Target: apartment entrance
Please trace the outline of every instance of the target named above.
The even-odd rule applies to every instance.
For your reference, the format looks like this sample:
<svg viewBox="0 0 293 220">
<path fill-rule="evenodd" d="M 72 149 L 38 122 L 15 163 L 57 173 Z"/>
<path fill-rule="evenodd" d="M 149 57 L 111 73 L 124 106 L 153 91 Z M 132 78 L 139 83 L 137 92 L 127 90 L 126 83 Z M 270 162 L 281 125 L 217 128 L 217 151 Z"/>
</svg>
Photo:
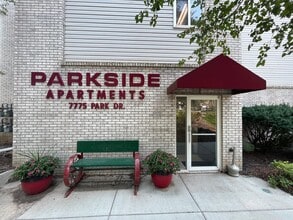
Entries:
<svg viewBox="0 0 293 220">
<path fill-rule="evenodd" d="M 220 138 L 219 134 L 220 126 L 219 100 L 217 96 L 178 96 L 176 99 L 177 106 L 176 111 L 176 145 L 177 155 L 181 161 L 181 169 L 190 171 L 197 170 L 218 170 L 219 164 L 219 152 Z"/>
</svg>

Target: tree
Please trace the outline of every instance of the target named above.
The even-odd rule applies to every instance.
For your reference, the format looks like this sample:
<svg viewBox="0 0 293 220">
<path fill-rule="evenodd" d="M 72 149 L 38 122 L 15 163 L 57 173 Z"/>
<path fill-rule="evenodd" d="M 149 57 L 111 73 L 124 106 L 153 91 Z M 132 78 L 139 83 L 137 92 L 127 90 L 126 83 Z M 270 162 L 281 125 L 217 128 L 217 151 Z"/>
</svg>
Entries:
<svg viewBox="0 0 293 220">
<path fill-rule="evenodd" d="M 177 35 L 180 38 L 189 37 L 190 44 L 194 44 L 195 48 L 193 52 L 187 59 L 189 60 L 194 59 L 199 65 L 203 62 L 206 55 L 212 53 L 216 48 L 220 48 L 225 55 L 230 54 L 230 49 L 227 43 L 227 38 L 231 37 L 235 39 L 239 38 L 240 34 L 246 26 L 251 28 L 250 36 L 251 42 L 248 47 L 248 51 L 255 43 L 260 42 L 257 66 L 265 65 L 265 60 L 268 52 L 271 48 L 282 49 L 282 57 L 290 55 L 293 50 L 293 20 L 292 16 L 293 10 L 293 0 L 214 0 L 211 7 L 206 6 L 205 0 L 195 0 L 192 7 L 201 7 L 202 13 L 198 20 L 195 21 L 193 25 L 186 29 L 181 33 Z M 146 9 L 139 12 L 135 18 L 137 23 L 142 23 L 146 17 L 150 17 L 150 25 L 155 27 L 158 21 L 159 16 L 159 12 L 165 5 L 173 6 L 174 0 L 144 0 Z M 263 34 L 270 33 L 272 39 L 268 42 L 263 42 Z M 282 18 L 282 23 L 276 21 L 276 18 Z M 178 63 L 183 64 L 187 60 L 183 59 Z"/>
<path fill-rule="evenodd" d="M 8 11 L 7 8 L 10 3 L 14 3 L 16 1 L 14 0 L 0 0 L 0 14 L 2 14 L 6 15 Z"/>
</svg>

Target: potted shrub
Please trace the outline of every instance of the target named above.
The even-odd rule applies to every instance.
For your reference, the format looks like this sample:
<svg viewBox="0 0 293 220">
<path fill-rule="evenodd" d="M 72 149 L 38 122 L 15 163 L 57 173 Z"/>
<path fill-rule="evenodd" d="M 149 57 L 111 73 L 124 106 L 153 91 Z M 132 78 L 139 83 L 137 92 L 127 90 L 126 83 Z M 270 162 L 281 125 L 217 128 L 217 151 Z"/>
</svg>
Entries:
<svg viewBox="0 0 293 220">
<path fill-rule="evenodd" d="M 30 153 L 24 154 L 20 154 L 28 158 L 28 160 L 19 166 L 15 169 L 13 175 L 16 179 L 21 181 L 21 185 L 24 192 L 29 195 L 33 195 L 44 191 L 51 185 L 55 168 L 59 167 L 60 162 L 59 158 L 49 155 L 45 155 L 38 153 L 40 152 L 34 153 Z"/>
<path fill-rule="evenodd" d="M 180 170 L 179 165 L 179 159 L 171 154 L 159 149 L 152 153 L 147 156 L 143 161 L 143 165 L 145 166 L 147 174 L 151 174 L 152 180 L 155 186 L 162 188 L 168 187 L 172 180 L 172 174 L 175 174 L 177 170 L 178 171 Z"/>
</svg>

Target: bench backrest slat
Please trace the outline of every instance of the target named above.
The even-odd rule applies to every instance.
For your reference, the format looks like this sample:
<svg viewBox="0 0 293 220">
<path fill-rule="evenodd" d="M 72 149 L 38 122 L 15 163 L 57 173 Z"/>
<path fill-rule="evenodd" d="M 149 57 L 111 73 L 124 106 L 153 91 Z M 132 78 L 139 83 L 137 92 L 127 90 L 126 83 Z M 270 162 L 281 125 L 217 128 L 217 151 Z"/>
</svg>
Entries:
<svg viewBox="0 0 293 220">
<path fill-rule="evenodd" d="M 139 148 L 139 141 L 137 140 L 120 140 L 108 141 L 104 141 L 96 140 L 98 141 L 91 140 L 89 141 L 83 140 L 81 141 L 77 141 L 77 152 L 82 152 L 86 153 L 97 152 L 95 153 L 102 152 L 137 152 Z"/>
</svg>

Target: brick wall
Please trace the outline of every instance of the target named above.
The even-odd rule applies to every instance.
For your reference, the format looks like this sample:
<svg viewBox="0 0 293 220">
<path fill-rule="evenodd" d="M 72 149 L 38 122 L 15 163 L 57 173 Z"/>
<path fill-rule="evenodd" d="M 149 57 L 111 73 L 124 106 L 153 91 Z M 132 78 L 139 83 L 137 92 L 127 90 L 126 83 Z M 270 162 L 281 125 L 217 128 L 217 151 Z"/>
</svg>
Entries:
<svg viewBox="0 0 293 220">
<path fill-rule="evenodd" d="M 61 156 L 66 149 L 70 146 L 68 141 L 56 134 L 61 131 L 59 127 L 63 127 L 61 120 L 65 123 L 66 116 L 62 111 L 61 103 L 45 103 L 44 98 L 45 89 L 30 86 L 30 73 L 33 71 L 43 71 L 47 72 L 60 71 L 63 57 L 63 8 L 64 4 L 63 0 L 48 1 L 44 0 L 28 0 L 26 1 L 18 1 L 15 7 L 15 47 L 14 84 L 15 88 L 14 95 L 14 128 L 13 145 L 15 149 L 13 159 L 14 165 L 18 164 L 25 159 L 20 157 L 16 152 L 29 150 L 33 151 L 38 148 L 45 149 L 57 152 L 60 151 Z"/>
<path fill-rule="evenodd" d="M 14 20 L 14 6 L 9 4 L 8 9 L 8 14 L 4 15 L 0 14 L 0 51 L 0 106 L 2 103 L 6 103 L 10 104 L 13 103 L 13 69 L 14 35 L 14 30 L 13 26 Z"/>
<path fill-rule="evenodd" d="M 19 1 L 16 6 L 15 26 L 17 30 L 15 34 L 16 44 L 14 86 L 15 84 L 14 103 L 14 114 L 15 118 L 13 143 L 14 147 L 13 164 L 17 165 L 26 159 L 16 153 L 23 151 L 45 150 L 58 155 L 64 161 L 75 151 L 77 139 L 140 139 L 140 150 L 142 157 L 159 147 L 172 153 L 176 153 L 176 113 L 175 96 L 167 95 L 166 88 L 179 77 L 192 68 L 179 68 L 175 65 L 126 64 L 96 63 L 63 63 L 63 41 L 64 37 L 63 26 L 64 4 L 63 0 L 48 1 L 42 0 L 29 0 L 27 1 Z M 69 104 L 72 100 L 67 100 L 63 98 L 51 100 L 45 98 L 49 89 L 55 92 L 59 89 L 66 91 L 70 90 L 74 91 L 92 89 L 97 91 L 97 87 L 77 86 L 54 86 L 49 87 L 44 83 L 39 83 L 35 86 L 31 86 L 31 74 L 35 71 L 43 71 L 49 76 L 54 72 L 59 72 L 63 78 L 69 72 L 93 73 L 98 72 L 104 73 L 108 72 L 121 73 L 142 73 L 146 77 L 148 73 L 160 73 L 160 87 L 151 87 L 135 88 L 136 92 L 143 89 L 146 95 L 142 101 L 135 95 L 132 100 L 128 95 L 125 100 L 114 99 L 98 100 L 85 97 L 81 100 L 73 100 L 77 102 L 87 103 L 87 109 L 70 109 Z M 228 152 L 229 147 L 237 146 L 237 163 L 241 166 L 241 148 L 242 144 L 241 133 L 241 109 L 239 99 L 235 96 L 222 96 L 222 148 L 221 153 L 223 170 L 231 160 L 231 156 Z M 111 108 L 104 110 L 99 109 L 95 110 L 89 107 L 91 102 L 108 102 L 110 107 L 115 103 L 123 103 L 124 109 L 119 110 Z M 120 85 L 113 90 L 132 90 L 129 86 L 124 87 Z M 114 88 L 102 87 L 101 89 L 109 90 Z M 234 58 L 239 59 L 235 53 Z"/>
<path fill-rule="evenodd" d="M 222 99 L 222 146 L 223 144 L 222 153 L 222 169 L 225 170 L 227 165 L 230 165 L 232 161 L 232 153 L 228 149 L 235 147 L 235 162 L 242 170 L 242 111 L 241 98 L 238 94 L 233 96 L 223 96 Z"/>
</svg>

